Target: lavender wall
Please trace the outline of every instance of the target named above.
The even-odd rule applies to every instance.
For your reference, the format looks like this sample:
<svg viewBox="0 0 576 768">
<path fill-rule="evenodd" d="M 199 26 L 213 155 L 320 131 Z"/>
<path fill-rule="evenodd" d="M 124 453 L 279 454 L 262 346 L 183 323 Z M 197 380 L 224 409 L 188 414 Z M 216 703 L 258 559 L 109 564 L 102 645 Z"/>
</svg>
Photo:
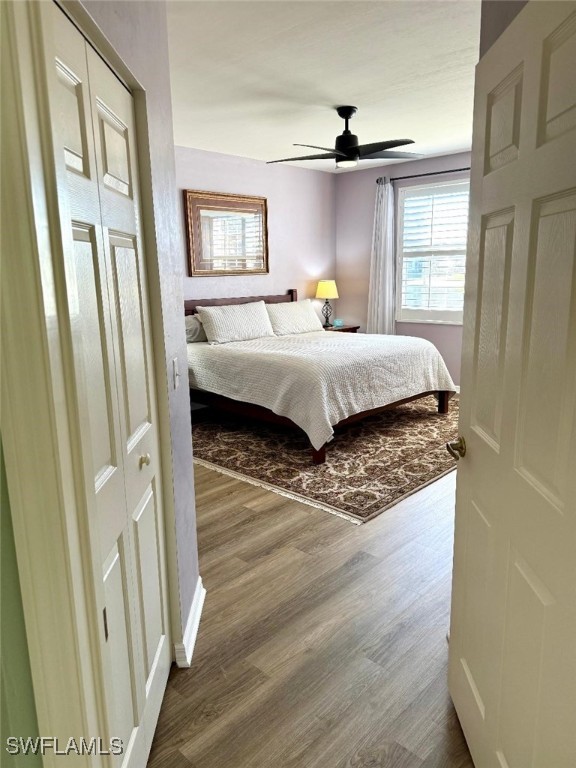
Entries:
<svg viewBox="0 0 576 768">
<path fill-rule="evenodd" d="M 336 193 L 336 277 L 339 288 L 338 315 L 348 323 L 360 325 L 362 331 L 366 324 L 371 251 L 376 183 L 377 177 L 385 175 L 391 178 L 414 174 L 444 171 L 470 166 L 470 153 L 460 153 L 441 157 L 346 173 L 337 176 Z M 398 334 L 419 336 L 433 342 L 442 354 L 455 382 L 459 384 L 462 326 L 416 323 L 397 323 Z M 397 183 L 396 186 L 422 183 L 422 179 Z M 451 174 L 448 178 L 455 179 L 460 175 Z"/>
<path fill-rule="evenodd" d="M 480 57 L 482 57 L 514 19 L 526 4 L 528 0 L 482 0 L 481 7 Z"/>
<path fill-rule="evenodd" d="M 181 209 L 179 234 L 182 259 L 185 253 L 183 200 L 182 189 L 193 189 L 263 196 L 267 198 L 268 216 L 269 274 L 249 276 L 185 277 L 184 292 L 186 298 L 220 297 L 282 293 L 291 288 L 298 288 L 299 298 L 314 297 L 318 278 L 335 278 L 335 175 L 324 172 L 279 165 L 267 165 L 262 161 L 176 146 L 175 151 L 177 185 Z"/>
</svg>

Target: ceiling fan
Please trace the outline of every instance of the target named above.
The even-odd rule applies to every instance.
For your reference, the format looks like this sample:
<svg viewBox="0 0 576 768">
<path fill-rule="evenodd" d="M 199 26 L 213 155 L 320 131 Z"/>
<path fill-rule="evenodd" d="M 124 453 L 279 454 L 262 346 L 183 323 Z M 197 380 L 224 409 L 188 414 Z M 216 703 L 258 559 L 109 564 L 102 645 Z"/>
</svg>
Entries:
<svg viewBox="0 0 576 768">
<path fill-rule="evenodd" d="M 345 122 L 345 127 L 343 133 L 336 137 L 334 149 L 312 145 L 298 144 L 293 145 L 323 150 L 323 154 L 286 158 L 268 162 L 268 164 L 275 163 L 308 160 L 335 159 L 337 168 L 351 167 L 356 166 L 359 160 L 386 159 L 415 159 L 421 156 L 413 153 L 397 152 L 394 148 L 414 143 L 411 139 L 400 139 L 377 142 L 363 145 L 359 145 L 357 136 L 351 133 L 349 129 L 349 121 L 357 111 L 357 106 L 340 106 L 335 108 L 338 114 Z"/>
</svg>

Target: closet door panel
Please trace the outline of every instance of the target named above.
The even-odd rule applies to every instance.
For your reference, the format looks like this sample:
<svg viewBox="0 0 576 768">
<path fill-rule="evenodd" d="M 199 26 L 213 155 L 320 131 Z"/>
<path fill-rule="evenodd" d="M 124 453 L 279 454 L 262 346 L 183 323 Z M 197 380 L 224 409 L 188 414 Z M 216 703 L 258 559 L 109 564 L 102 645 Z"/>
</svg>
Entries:
<svg viewBox="0 0 576 768">
<path fill-rule="evenodd" d="M 89 50 L 90 90 L 95 141 L 97 177 L 101 204 L 103 232 L 110 268 L 111 291 L 114 297 L 116 365 L 120 375 L 122 436 L 128 508 L 131 515 L 158 471 L 156 420 L 151 408 L 153 403 L 150 334 L 146 285 L 138 208 L 133 99 L 100 58 Z"/>
<path fill-rule="evenodd" d="M 105 302 L 107 297 L 105 269 L 94 226 L 73 222 L 73 246 L 65 261 L 68 308 L 75 363 L 75 373 L 78 393 L 86 393 L 86 397 L 78 397 L 78 406 L 84 425 L 85 468 L 89 497 L 94 497 L 95 507 L 91 520 L 94 536 L 99 544 L 99 560 L 111 550 L 124 528 L 125 508 L 125 486 L 121 463 L 121 449 L 114 364 L 111 348 L 109 316 Z"/>
<path fill-rule="evenodd" d="M 110 247 L 118 329 L 117 340 L 119 367 L 122 378 L 124 435 L 126 463 L 126 489 L 129 509 L 133 510 L 157 472 L 158 460 L 151 408 L 148 348 L 145 322 L 141 273 L 135 238 L 110 234 Z"/>
<path fill-rule="evenodd" d="M 150 326 L 145 267 L 140 225 L 133 98 L 102 60 L 88 47 L 88 65 L 98 188 L 100 197 L 102 233 L 107 259 L 119 408 L 127 515 L 131 547 L 129 567 L 134 590 L 131 606 L 132 620 L 138 627 L 133 639 L 138 658 L 134 666 L 140 723 L 152 722 L 149 713 L 159 708 L 165 683 L 171 662 L 171 653 L 167 633 L 167 616 L 158 443 Z M 153 737 L 145 725 L 145 742 Z"/>
<path fill-rule="evenodd" d="M 59 87 L 55 91 L 56 108 L 61 117 L 61 126 L 62 132 L 61 139 L 67 168 L 86 177 L 89 177 L 90 169 L 84 107 L 85 99 L 84 84 L 76 72 L 66 66 L 63 61 L 56 59 L 55 64 Z"/>
<path fill-rule="evenodd" d="M 103 566 L 103 580 L 106 604 L 104 620 L 107 652 L 109 667 L 113 673 L 106 690 L 108 715 L 111 735 L 122 740 L 124 748 L 124 757 L 128 752 L 130 743 L 136 737 L 135 730 L 138 724 L 136 694 L 133 685 L 133 660 L 129 633 L 125 618 L 128 612 L 126 597 L 128 591 L 125 555 L 122 539 L 118 546 L 114 546 Z M 116 756 L 113 764 L 120 766 L 124 761 L 123 756 Z"/>
<path fill-rule="evenodd" d="M 62 352 L 68 366 L 65 397 L 74 438 L 78 472 L 78 527 L 82 532 L 86 569 L 87 601 L 91 607 L 97 652 L 90 658 L 105 708 L 101 736 L 122 738 L 124 754 L 110 757 L 109 764 L 124 768 L 142 768 L 146 761 L 171 662 L 171 651 L 167 633 L 167 619 L 163 527 L 150 326 L 140 226 L 133 97 L 55 4 L 38 3 L 46 67 L 49 134 L 57 193 L 61 243 L 55 238 L 54 261 L 63 289 L 58 296 L 64 338 L 70 346 Z"/>
<path fill-rule="evenodd" d="M 139 589 L 141 604 L 142 626 L 143 635 L 145 639 L 144 650 L 145 670 L 147 681 L 155 665 L 160 645 L 160 640 L 164 633 L 163 622 L 162 597 L 160 587 L 160 576 L 158 552 L 159 544 L 158 534 L 156 526 L 157 516 L 157 500 L 154 486 L 150 485 L 137 508 L 133 517 L 134 535 L 139 581 Z"/>
<path fill-rule="evenodd" d="M 47 35 L 48 96 L 52 130 L 52 140 L 58 188 L 58 202 L 62 240 L 61 249 L 66 288 L 66 297 L 73 365 L 73 375 L 67 395 L 71 412 L 76 412 L 78 433 L 78 459 L 82 466 L 85 491 L 83 502 L 90 536 L 95 578 L 99 581 L 103 561 L 117 542 L 126 525 L 126 506 L 120 418 L 118 404 L 112 318 L 110 311 L 109 279 L 105 247 L 101 232 L 101 214 L 91 116 L 90 90 L 85 41 L 55 6 L 47 4 L 42 7 L 44 27 Z M 103 600 L 101 591 L 96 600 Z"/>
<path fill-rule="evenodd" d="M 92 575 L 92 589 L 101 655 L 92 662 L 100 675 L 106 708 L 106 736 L 123 738 L 124 755 L 115 759 L 117 765 L 130 766 L 131 742 L 138 741 L 138 727 L 144 688 L 142 681 L 142 644 L 131 530 L 126 500 L 124 436 L 115 337 L 117 333 L 115 306 L 108 249 L 103 235 L 101 203 L 98 180 L 86 42 L 55 5 L 47 3 L 41 6 L 45 24 L 49 86 L 48 90 L 62 242 L 61 246 L 73 367 L 66 392 L 71 421 L 75 425 L 78 456 L 82 469 L 83 491 L 78 500 L 79 525 L 88 532 L 89 544 L 86 572 Z"/>
<path fill-rule="evenodd" d="M 138 438 L 138 433 L 147 428 L 151 424 L 150 399 L 147 371 L 147 361 L 141 298 L 141 284 L 135 238 L 118 234 L 110 233 L 110 244 L 114 287 L 117 306 L 119 354 L 121 363 L 127 445 L 132 448 L 131 443 Z"/>
<path fill-rule="evenodd" d="M 106 187 L 122 194 L 131 199 L 132 195 L 132 188 L 130 166 L 130 149 L 128 128 L 102 99 L 97 98 L 95 104 L 97 112 L 97 140 L 100 145 L 102 181 Z"/>
</svg>

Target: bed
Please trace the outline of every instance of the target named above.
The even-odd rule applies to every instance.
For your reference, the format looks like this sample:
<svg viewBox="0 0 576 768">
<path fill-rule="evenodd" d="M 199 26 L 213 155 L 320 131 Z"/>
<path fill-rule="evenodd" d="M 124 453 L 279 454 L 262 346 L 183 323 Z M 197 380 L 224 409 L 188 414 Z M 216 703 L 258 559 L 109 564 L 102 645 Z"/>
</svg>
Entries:
<svg viewBox="0 0 576 768">
<path fill-rule="evenodd" d="M 437 394 L 439 413 L 448 413 L 449 399 L 455 392 L 454 384 L 439 353 L 429 341 L 413 337 L 339 333 L 320 330 L 296 335 L 274 336 L 214 345 L 205 342 L 188 344 L 188 364 L 191 401 L 251 419 L 259 419 L 300 428 L 309 436 L 314 464 L 323 464 L 326 457 L 326 444 L 333 438 L 334 428 L 416 399 Z M 264 301 L 267 305 L 297 301 L 297 290 L 290 290 L 285 294 L 235 298 L 185 300 L 185 315 L 195 314 L 198 307 L 215 307 Z"/>
</svg>

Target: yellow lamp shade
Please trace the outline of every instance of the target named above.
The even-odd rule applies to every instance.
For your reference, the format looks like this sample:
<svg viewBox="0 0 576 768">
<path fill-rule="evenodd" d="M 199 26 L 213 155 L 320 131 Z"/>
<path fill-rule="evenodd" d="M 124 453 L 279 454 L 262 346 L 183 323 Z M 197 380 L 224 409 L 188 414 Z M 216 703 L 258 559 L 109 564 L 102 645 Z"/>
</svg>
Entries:
<svg viewBox="0 0 576 768">
<path fill-rule="evenodd" d="M 335 280 L 320 280 L 317 287 L 316 298 L 321 299 L 338 299 L 339 296 Z"/>
</svg>

